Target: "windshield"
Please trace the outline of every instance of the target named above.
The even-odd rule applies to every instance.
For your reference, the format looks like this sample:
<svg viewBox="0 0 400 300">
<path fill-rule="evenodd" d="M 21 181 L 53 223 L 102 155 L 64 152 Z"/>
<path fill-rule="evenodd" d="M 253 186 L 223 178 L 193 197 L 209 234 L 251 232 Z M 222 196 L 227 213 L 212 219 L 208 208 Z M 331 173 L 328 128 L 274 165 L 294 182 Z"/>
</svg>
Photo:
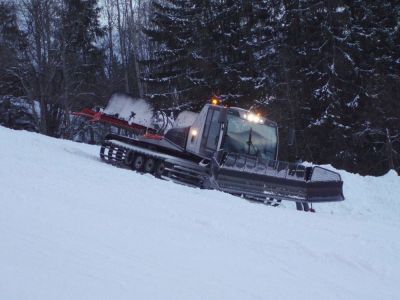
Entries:
<svg viewBox="0 0 400 300">
<path fill-rule="evenodd" d="M 265 124 L 251 122 L 247 120 L 243 119 L 239 116 L 228 113 L 227 117 L 228 125 L 223 148 L 225 151 L 256 156 L 265 160 L 272 159 L 276 159 L 277 137 L 277 132 L 276 127 Z"/>
</svg>

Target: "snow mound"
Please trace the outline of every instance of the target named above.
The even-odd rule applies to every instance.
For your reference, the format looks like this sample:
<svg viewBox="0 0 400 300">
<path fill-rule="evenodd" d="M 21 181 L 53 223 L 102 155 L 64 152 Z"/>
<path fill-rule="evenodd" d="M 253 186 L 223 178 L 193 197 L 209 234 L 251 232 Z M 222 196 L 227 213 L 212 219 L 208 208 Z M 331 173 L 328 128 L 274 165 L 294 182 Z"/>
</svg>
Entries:
<svg viewBox="0 0 400 300">
<path fill-rule="evenodd" d="M 336 203 L 332 203 L 328 205 L 318 205 L 318 211 L 326 213 L 348 215 L 355 217 L 366 217 L 377 220 L 395 221 L 399 221 L 400 215 L 400 178 L 397 173 L 393 170 L 384 175 L 379 177 L 369 176 L 362 176 L 357 174 L 353 174 L 343 171 L 337 170 L 330 166 L 323 166 L 327 168 L 340 173 L 344 184 L 343 188 L 346 199 L 344 202 Z"/>
<path fill-rule="evenodd" d="M 112 96 L 103 112 L 109 115 L 118 115 L 118 118 L 122 119 L 129 122 L 139 124 L 148 127 L 152 127 L 153 113 L 153 109 L 150 103 L 143 99 L 136 99 L 126 94 L 120 93 L 116 93 L 112 95 Z"/>
<path fill-rule="evenodd" d="M 398 196 L 400 191 L 399 178 L 392 172 L 380 178 L 364 177 L 341 172 L 345 185 L 346 200 L 341 203 L 318 205 L 316 214 L 295 211 L 292 202 L 278 208 L 251 203 L 224 193 L 190 188 L 105 164 L 98 159 L 98 147 L 50 138 L 37 134 L 0 128 L 0 140 L 3 146 L 0 161 L 0 299 L 297 299 L 400 299 L 398 280 L 400 276 L 400 229 Z"/>
</svg>

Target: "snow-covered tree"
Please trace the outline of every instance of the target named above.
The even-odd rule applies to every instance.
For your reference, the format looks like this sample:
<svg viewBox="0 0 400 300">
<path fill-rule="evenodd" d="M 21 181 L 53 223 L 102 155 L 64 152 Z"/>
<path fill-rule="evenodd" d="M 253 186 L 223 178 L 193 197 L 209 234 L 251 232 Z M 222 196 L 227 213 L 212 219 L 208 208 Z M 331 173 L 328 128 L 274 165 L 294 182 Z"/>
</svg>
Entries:
<svg viewBox="0 0 400 300">
<path fill-rule="evenodd" d="M 399 54 L 398 4 L 388 2 L 372 5 L 364 1 L 346 1 L 338 0 L 326 2 L 316 1 L 301 1 L 283 0 L 282 23 L 278 31 L 278 67 L 276 86 L 276 98 L 269 106 L 279 121 L 297 129 L 297 148 L 290 152 L 301 158 L 320 163 L 330 163 L 349 170 L 370 173 L 380 173 L 388 168 L 382 166 L 382 161 L 391 161 L 397 154 L 395 143 L 396 132 L 392 124 L 388 136 L 386 129 L 389 123 L 396 123 L 399 106 L 393 99 L 398 98 L 398 65 L 397 61 Z M 376 161 L 375 165 L 369 164 L 371 160 Z"/>
<path fill-rule="evenodd" d="M 158 107 L 172 106 L 171 100 L 174 106 L 178 106 L 184 103 L 189 103 L 194 101 L 193 95 L 197 94 L 202 91 L 204 86 L 199 75 L 199 70 L 197 62 L 200 58 L 198 52 L 198 45 L 201 41 L 195 41 L 195 34 L 194 25 L 196 22 L 196 15 L 197 7 L 191 1 L 186 1 L 169 0 L 167 1 L 153 1 L 152 25 L 145 30 L 146 34 L 157 44 L 158 48 L 145 63 L 149 65 L 149 71 L 145 77 L 145 81 L 152 92 L 148 95 Z"/>
<path fill-rule="evenodd" d="M 154 54 L 153 59 L 149 62 L 152 66 L 146 80 L 150 84 L 160 89 L 150 96 L 156 101 L 181 101 L 196 103 L 195 107 L 200 107 L 214 94 L 218 95 L 225 103 L 233 105 L 251 106 L 255 100 L 262 99 L 271 88 L 271 59 L 274 53 L 273 34 L 274 10 L 270 1 L 244 1 L 233 0 L 229 1 L 154 1 L 153 27 L 145 32 L 158 44 L 159 48 Z"/>
<path fill-rule="evenodd" d="M 97 0 L 63 0 L 59 3 L 57 14 L 59 22 L 56 25 L 56 37 L 59 56 L 61 61 L 59 73 L 60 79 L 61 101 L 61 105 L 66 113 L 63 116 L 63 135 L 67 137 L 70 124 L 69 112 L 74 109 L 81 107 L 83 103 L 89 103 L 101 95 L 98 95 L 99 89 L 96 85 L 100 79 L 104 78 L 103 59 L 103 50 L 96 43 L 104 34 L 104 29 L 100 26 L 99 17 L 100 8 L 97 5 Z"/>
</svg>

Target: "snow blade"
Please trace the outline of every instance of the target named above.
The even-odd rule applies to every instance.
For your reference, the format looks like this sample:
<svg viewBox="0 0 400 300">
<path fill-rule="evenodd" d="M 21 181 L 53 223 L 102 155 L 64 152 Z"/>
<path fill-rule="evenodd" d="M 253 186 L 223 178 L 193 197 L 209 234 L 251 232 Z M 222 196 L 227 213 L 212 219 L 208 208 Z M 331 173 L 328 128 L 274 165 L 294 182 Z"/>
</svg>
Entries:
<svg viewBox="0 0 400 300">
<path fill-rule="evenodd" d="M 343 183 L 339 174 L 321 167 L 306 167 L 302 165 L 272 160 L 266 161 L 258 159 L 256 157 L 233 153 L 219 153 L 213 160 L 212 174 L 219 190 L 233 194 L 242 195 L 247 198 L 262 201 L 271 198 L 301 202 L 307 202 L 311 203 L 322 202 L 331 202 L 344 200 L 342 189 Z"/>
</svg>

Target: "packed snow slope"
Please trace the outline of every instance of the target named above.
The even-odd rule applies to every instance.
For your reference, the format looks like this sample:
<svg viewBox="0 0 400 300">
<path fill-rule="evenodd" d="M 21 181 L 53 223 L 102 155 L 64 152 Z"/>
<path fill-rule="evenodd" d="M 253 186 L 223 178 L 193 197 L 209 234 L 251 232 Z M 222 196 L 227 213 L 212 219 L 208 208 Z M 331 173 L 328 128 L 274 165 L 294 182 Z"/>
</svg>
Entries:
<svg viewBox="0 0 400 300">
<path fill-rule="evenodd" d="M 342 203 L 319 205 L 315 214 L 296 211 L 292 203 L 276 208 L 248 202 L 224 193 L 190 188 L 101 163 L 98 157 L 99 147 L 54 139 L 31 133 L 0 128 L 1 157 L 0 161 L 0 299 L 290 299 L 400 299 L 400 178 L 393 172 L 378 178 L 352 175 L 342 171 L 346 200 Z"/>
</svg>

